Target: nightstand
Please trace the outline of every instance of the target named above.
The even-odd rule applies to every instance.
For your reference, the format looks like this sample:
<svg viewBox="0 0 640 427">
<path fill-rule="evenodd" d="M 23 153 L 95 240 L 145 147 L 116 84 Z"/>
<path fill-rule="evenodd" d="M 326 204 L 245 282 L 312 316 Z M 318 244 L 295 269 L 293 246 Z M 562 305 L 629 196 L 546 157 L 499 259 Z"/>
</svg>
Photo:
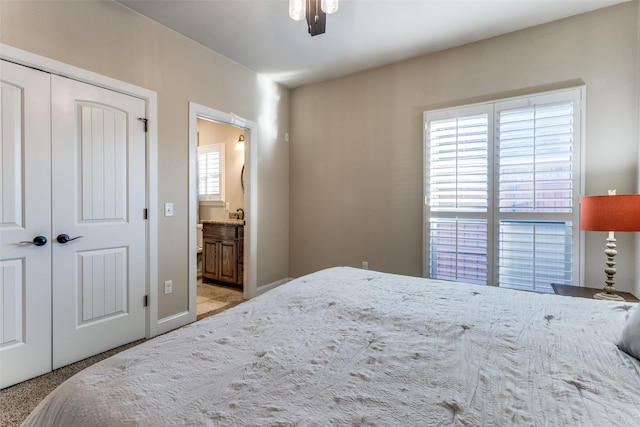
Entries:
<svg viewBox="0 0 640 427">
<path fill-rule="evenodd" d="M 593 298 L 594 295 L 599 292 L 603 292 L 601 288 L 592 288 L 569 285 L 558 284 L 552 283 L 551 285 L 555 293 L 555 294 L 569 296 L 587 298 Z M 632 293 L 626 292 L 617 291 L 616 293 L 625 299 L 626 302 L 640 302 Z"/>
</svg>

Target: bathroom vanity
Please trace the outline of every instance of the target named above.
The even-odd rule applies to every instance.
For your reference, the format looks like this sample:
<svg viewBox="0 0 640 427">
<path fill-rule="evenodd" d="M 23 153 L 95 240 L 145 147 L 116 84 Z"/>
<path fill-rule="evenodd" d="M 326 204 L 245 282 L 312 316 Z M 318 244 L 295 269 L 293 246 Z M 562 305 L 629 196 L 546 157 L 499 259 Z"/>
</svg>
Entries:
<svg viewBox="0 0 640 427">
<path fill-rule="evenodd" d="M 242 287 L 243 281 L 244 220 L 231 220 L 203 220 L 203 265 L 202 278 L 203 282 L 217 282 L 223 284 L 238 286 Z"/>
</svg>

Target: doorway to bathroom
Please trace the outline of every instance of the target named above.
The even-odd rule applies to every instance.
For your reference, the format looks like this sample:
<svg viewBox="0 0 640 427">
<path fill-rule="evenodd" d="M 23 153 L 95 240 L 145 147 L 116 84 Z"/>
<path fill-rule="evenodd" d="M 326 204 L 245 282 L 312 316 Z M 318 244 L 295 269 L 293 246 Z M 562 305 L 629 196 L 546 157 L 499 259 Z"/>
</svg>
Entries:
<svg viewBox="0 0 640 427">
<path fill-rule="evenodd" d="M 189 157 L 190 165 L 189 198 L 189 318 L 194 321 L 206 315 L 216 313 L 251 297 L 256 294 L 255 263 L 257 224 L 257 159 L 253 153 L 257 153 L 257 124 L 230 113 L 225 113 L 189 102 Z M 236 226 L 236 242 L 230 251 L 227 242 L 212 242 L 210 227 L 214 225 Z M 218 262 L 223 273 L 227 272 L 229 268 L 235 268 L 235 283 L 229 283 L 228 275 L 222 274 L 219 280 L 212 276 L 211 267 Z M 222 252 L 218 255 L 213 252 L 217 247 Z"/>
<path fill-rule="evenodd" d="M 216 230 L 233 231 L 235 235 L 237 229 L 244 226 L 244 173 L 245 129 L 235 125 L 220 122 L 199 116 L 197 120 L 196 156 L 197 182 L 197 291 L 196 302 L 198 319 L 221 311 L 243 300 L 243 266 L 241 249 L 243 245 L 243 230 L 240 239 L 226 240 L 218 240 L 208 236 Z M 206 239 L 203 235 L 203 224 L 207 231 Z"/>
</svg>

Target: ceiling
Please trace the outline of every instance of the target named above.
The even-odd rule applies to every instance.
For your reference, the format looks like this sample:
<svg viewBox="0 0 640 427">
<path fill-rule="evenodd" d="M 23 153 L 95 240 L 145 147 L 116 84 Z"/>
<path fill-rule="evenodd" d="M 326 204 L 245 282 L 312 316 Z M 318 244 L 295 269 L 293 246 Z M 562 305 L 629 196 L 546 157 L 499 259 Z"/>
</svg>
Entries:
<svg viewBox="0 0 640 427">
<path fill-rule="evenodd" d="M 288 15 L 288 0 L 117 0 L 122 4 L 227 57 L 290 88 L 348 74 L 453 47 L 624 2 L 629 0 L 340 0 L 339 12 L 327 16 L 326 33 L 312 37 L 308 34 L 306 21 L 292 21 Z"/>
</svg>

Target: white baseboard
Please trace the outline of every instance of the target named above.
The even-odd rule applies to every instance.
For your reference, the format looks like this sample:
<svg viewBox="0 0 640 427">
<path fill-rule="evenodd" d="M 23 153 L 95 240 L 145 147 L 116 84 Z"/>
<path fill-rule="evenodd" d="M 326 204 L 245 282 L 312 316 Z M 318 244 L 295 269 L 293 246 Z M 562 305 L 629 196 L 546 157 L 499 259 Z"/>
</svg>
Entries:
<svg viewBox="0 0 640 427">
<path fill-rule="evenodd" d="M 280 280 L 263 285 L 257 287 L 256 292 L 256 296 L 261 294 L 269 290 L 279 286 L 293 280 L 293 278 L 286 278 Z"/>
<path fill-rule="evenodd" d="M 154 336 L 165 333 L 183 326 L 194 321 L 190 317 L 188 311 L 184 311 L 158 320 Z M 276 281 L 257 287 L 257 292 L 255 296 L 259 295 L 265 292 L 288 282 L 294 278 L 287 278 Z"/>
<path fill-rule="evenodd" d="M 180 327 L 192 322 L 188 311 L 184 311 L 158 320 L 157 325 L 156 334 L 154 335 L 159 335 Z"/>
</svg>

